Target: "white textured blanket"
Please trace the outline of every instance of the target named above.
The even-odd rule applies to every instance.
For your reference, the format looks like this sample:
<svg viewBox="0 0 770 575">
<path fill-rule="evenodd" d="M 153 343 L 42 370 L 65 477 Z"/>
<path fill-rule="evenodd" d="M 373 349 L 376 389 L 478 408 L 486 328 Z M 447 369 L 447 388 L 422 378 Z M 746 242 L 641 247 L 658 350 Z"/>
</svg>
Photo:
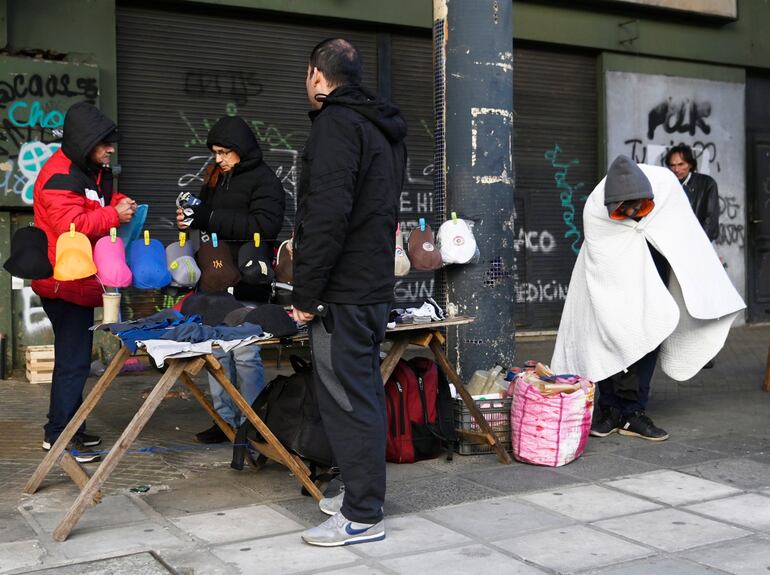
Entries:
<svg viewBox="0 0 770 575">
<path fill-rule="evenodd" d="M 604 204 L 604 179 L 599 183 L 587 199 L 583 216 L 585 240 L 574 267 L 562 316 L 551 366 L 556 373 L 574 373 L 597 382 L 622 371 L 662 343 L 660 358 L 662 370 L 675 380 L 686 380 L 696 374 L 723 346 L 732 322 L 745 304 L 731 283 L 714 250 L 693 213 L 681 185 L 669 170 L 661 167 L 639 165 L 653 186 L 655 209 L 639 221 L 610 219 Z M 662 281 L 655 267 L 647 242 L 656 248 L 669 262 L 671 269 L 668 288 Z"/>
</svg>

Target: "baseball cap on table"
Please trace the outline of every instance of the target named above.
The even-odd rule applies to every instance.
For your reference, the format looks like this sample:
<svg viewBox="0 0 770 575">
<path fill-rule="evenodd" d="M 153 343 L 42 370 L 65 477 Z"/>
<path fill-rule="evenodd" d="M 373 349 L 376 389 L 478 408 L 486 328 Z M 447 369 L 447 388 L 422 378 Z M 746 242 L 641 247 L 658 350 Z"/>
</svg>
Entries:
<svg viewBox="0 0 770 575">
<path fill-rule="evenodd" d="M 53 276 L 53 269 L 48 257 L 48 243 L 46 233 L 38 227 L 26 226 L 16 230 L 11 241 L 11 255 L 5 262 L 3 266 L 11 275 L 25 279 L 45 279 Z"/>
<path fill-rule="evenodd" d="M 186 316 L 195 315 L 201 316 L 202 323 L 206 325 L 213 326 L 218 325 L 224 322 L 225 318 L 230 312 L 245 307 L 241 303 L 236 300 L 233 295 L 226 292 L 219 293 L 195 293 L 185 299 L 181 307 L 181 313 Z"/>
<path fill-rule="evenodd" d="M 420 225 L 411 231 L 408 241 L 408 246 L 409 258 L 414 269 L 421 271 L 429 271 L 441 268 L 443 264 L 441 255 L 435 245 L 433 233 L 429 225 L 426 224 L 423 218 L 420 218 Z"/>
<path fill-rule="evenodd" d="M 125 248 L 122 239 L 112 235 L 100 238 L 97 242 L 94 248 L 94 260 L 97 270 L 97 277 L 102 284 L 107 287 L 121 288 L 131 285 L 132 279 L 132 273 L 126 262 Z"/>
<path fill-rule="evenodd" d="M 127 260 L 133 274 L 133 286 L 142 289 L 160 289 L 170 284 L 172 279 L 166 264 L 165 248 L 161 242 L 155 239 L 150 239 L 147 231 L 144 239 L 136 239 L 128 245 Z"/>
<path fill-rule="evenodd" d="M 400 224 L 397 225 L 396 234 L 395 263 L 395 277 L 401 277 L 405 276 L 409 273 L 411 266 L 410 261 L 403 247 L 403 238 L 401 233 Z"/>
<path fill-rule="evenodd" d="M 238 267 L 241 274 L 241 280 L 246 283 L 252 285 L 267 285 L 271 284 L 274 278 L 274 271 L 272 265 L 272 250 L 269 244 L 260 242 L 256 238 L 254 242 L 245 242 L 240 248 L 238 254 Z"/>
<path fill-rule="evenodd" d="M 251 310 L 244 318 L 244 322 L 260 325 L 264 331 L 269 333 L 276 337 L 287 337 L 296 334 L 298 331 L 296 324 L 289 316 L 285 308 L 276 304 L 262 304 Z"/>
<path fill-rule="evenodd" d="M 211 293 L 224 292 L 239 282 L 241 278 L 241 274 L 236 267 L 229 247 L 224 242 L 218 241 L 215 234 L 211 234 L 205 242 L 202 238 L 196 257 L 201 271 L 201 275 L 198 287 L 199 291 Z"/>
<path fill-rule="evenodd" d="M 95 274 L 97 270 L 93 260 L 92 246 L 89 239 L 84 234 L 75 231 L 74 223 L 70 225 L 70 231 L 62 233 L 57 240 L 53 278 L 60 281 L 69 281 L 86 278 Z"/>
<path fill-rule="evenodd" d="M 245 307 L 238 308 L 231 311 L 224 317 L 223 323 L 231 327 L 239 326 L 245 322 L 245 318 L 248 313 L 254 308 L 250 306 L 243 306 Z"/>
<path fill-rule="evenodd" d="M 457 218 L 453 211 L 451 219 L 443 223 L 440 227 L 437 234 L 437 242 L 442 259 L 445 264 L 465 264 L 472 260 L 476 251 L 477 244 L 470 227 L 465 220 Z"/>
</svg>

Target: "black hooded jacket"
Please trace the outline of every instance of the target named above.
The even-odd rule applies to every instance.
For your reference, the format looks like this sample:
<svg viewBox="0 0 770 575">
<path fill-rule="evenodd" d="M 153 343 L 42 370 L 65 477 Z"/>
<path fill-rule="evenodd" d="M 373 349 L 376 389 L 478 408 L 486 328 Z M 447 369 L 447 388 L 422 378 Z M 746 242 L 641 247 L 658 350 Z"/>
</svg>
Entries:
<svg viewBox="0 0 770 575">
<path fill-rule="evenodd" d="M 695 172 L 691 172 L 689 177 L 682 184 L 692 208 L 707 237 L 712 241 L 718 240 L 720 235 L 719 216 L 720 211 L 718 189 L 715 179 L 707 175 Z"/>
<path fill-rule="evenodd" d="M 361 305 L 393 301 L 395 236 L 399 204 L 406 168 L 406 124 L 398 109 L 385 100 L 376 99 L 360 86 L 344 86 L 334 90 L 325 98 L 321 110 L 309 113 L 313 124 L 303 153 L 294 241 L 294 281 L 293 304 L 302 311 L 325 315 L 327 302 Z"/>
<path fill-rule="evenodd" d="M 215 187 L 203 186 L 200 196 L 203 204 L 195 208 L 195 214 L 191 227 L 217 234 L 218 239 L 228 242 L 236 262 L 238 250 L 244 241 L 252 241 L 254 233 L 260 233 L 262 242 L 273 244 L 281 229 L 284 215 L 285 195 L 282 184 L 273 171 L 264 161 L 259 144 L 251 129 L 240 116 L 224 116 L 212 127 L 208 135 L 207 144 L 209 148 L 215 145 L 235 151 L 240 158 L 240 162 L 229 172 L 221 175 Z"/>
</svg>

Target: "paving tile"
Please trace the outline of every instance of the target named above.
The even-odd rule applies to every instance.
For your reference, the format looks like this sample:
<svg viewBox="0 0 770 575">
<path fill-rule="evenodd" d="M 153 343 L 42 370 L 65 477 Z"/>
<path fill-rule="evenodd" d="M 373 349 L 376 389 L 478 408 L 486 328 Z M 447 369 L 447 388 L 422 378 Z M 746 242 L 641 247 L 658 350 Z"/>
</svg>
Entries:
<svg viewBox="0 0 770 575">
<path fill-rule="evenodd" d="M 711 450 L 687 445 L 670 440 L 659 443 L 651 443 L 645 440 L 637 438 L 626 438 L 634 440 L 634 444 L 614 452 L 619 455 L 645 462 L 661 467 L 676 468 L 717 459 L 725 458 L 726 454 Z"/>
<path fill-rule="evenodd" d="M 377 568 L 364 565 L 355 565 L 355 566 L 329 571 L 328 570 L 318 571 L 315 573 L 323 573 L 323 575 L 389 575 L 384 571 Z"/>
<path fill-rule="evenodd" d="M 605 485 L 636 495 L 650 498 L 671 505 L 678 505 L 696 502 L 741 493 L 737 489 L 714 482 L 671 470 L 662 470 L 608 482 Z"/>
<path fill-rule="evenodd" d="M 208 542 L 217 544 L 255 538 L 303 529 L 303 525 L 289 519 L 278 512 L 265 505 L 260 505 L 184 516 L 170 519 L 175 525 L 198 538 Z"/>
<path fill-rule="evenodd" d="M 398 484 L 397 488 L 392 488 L 386 494 L 385 511 L 389 514 L 412 513 L 464 502 L 498 497 L 502 494 L 461 477 L 451 476 L 436 477 L 420 478 Z"/>
<path fill-rule="evenodd" d="M 585 526 L 577 525 L 523 535 L 495 542 L 494 545 L 527 561 L 563 573 L 569 573 L 585 569 L 601 567 L 619 562 L 642 558 L 653 554 L 651 550 Z"/>
<path fill-rule="evenodd" d="M 751 455 L 759 455 L 770 453 L 770 436 L 766 434 L 763 436 L 738 433 L 728 433 L 728 434 L 712 436 L 703 438 L 687 440 L 685 443 L 692 446 L 725 453 L 735 457 Z"/>
<path fill-rule="evenodd" d="M 466 575 L 470 573 L 481 573 L 485 575 L 539 575 L 545 572 L 483 545 L 466 546 L 385 560 L 381 561 L 383 565 L 397 574 L 410 575 L 414 574 L 417 564 L 421 575 Z"/>
<path fill-rule="evenodd" d="M 184 541 L 169 533 L 168 528 L 154 523 L 147 522 L 110 529 L 101 529 L 97 527 L 92 529 L 84 529 L 78 526 L 73 530 L 66 541 L 57 544 L 56 551 L 66 557 L 72 559 L 84 560 L 111 555 L 126 554 L 172 547 L 184 545 Z"/>
<path fill-rule="evenodd" d="M 105 496 L 101 503 L 86 510 L 76 525 L 76 529 L 94 530 L 94 529 L 147 521 L 147 517 L 131 500 L 128 496 L 122 495 Z M 55 530 L 66 513 L 59 510 L 51 511 L 42 505 L 36 505 L 27 510 L 36 522 L 47 532 Z"/>
<path fill-rule="evenodd" d="M 494 489 L 500 494 L 510 494 L 521 493 L 583 483 L 575 478 L 550 467 L 536 466 L 515 462 L 510 465 L 499 465 L 494 468 L 475 472 L 463 473 L 461 476 L 478 484 Z"/>
<path fill-rule="evenodd" d="M 770 488 L 770 459 L 766 464 L 747 457 L 718 460 L 702 463 L 694 466 L 680 469 L 680 471 L 699 477 L 715 481 L 741 489 L 757 489 Z"/>
<path fill-rule="evenodd" d="M 571 520 L 545 510 L 523 503 L 512 498 L 499 498 L 438 509 L 423 513 L 424 516 L 450 528 L 480 540 L 487 541 L 510 537 L 514 535 L 562 526 L 572 523 Z"/>
<path fill-rule="evenodd" d="M 737 575 L 766 575 L 770 569 L 770 539 L 758 536 L 741 539 L 688 552 L 682 555 L 695 562 L 719 569 L 725 572 Z"/>
<path fill-rule="evenodd" d="M 611 567 L 594 572 L 594 575 L 707 575 L 717 575 L 713 569 L 682 559 L 656 558 L 649 558 L 642 560 Z"/>
<path fill-rule="evenodd" d="M 40 565 L 45 552 L 37 540 L 26 540 L 6 543 L 0 543 L 0 573 L 7 573 L 22 568 L 31 567 Z"/>
<path fill-rule="evenodd" d="M 410 515 L 385 520 L 386 537 L 383 541 L 371 544 L 356 546 L 358 551 L 365 555 L 372 557 L 381 557 L 428 551 L 444 547 L 464 545 L 473 542 L 468 537 L 417 515 Z"/>
<path fill-rule="evenodd" d="M 589 455 L 584 455 L 571 463 L 559 469 L 561 473 L 567 474 L 582 480 L 597 481 L 653 471 L 662 468 L 658 465 L 621 456 L 616 453 L 596 453 Z"/>
<path fill-rule="evenodd" d="M 23 516 L 18 511 L 0 512 L 0 543 L 7 543 L 22 540 L 32 539 L 36 538 L 36 533 L 29 525 Z"/>
<path fill-rule="evenodd" d="M 275 575 L 283 575 L 315 569 L 325 571 L 353 565 L 360 557 L 344 547 L 327 548 L 308 545 L 301 541 L 300 532 L 266 538 L 249 540 L 234 544 L 221 545 L 213 548 L 211 552 L 223 561 L 234 566 L 245 574 L 254 573 L 257 565 L 260 572 Z M 380 543 L 371 543 L 358 546 L 375 545 Z"/>
<path fill-rule="evenodd" d="M 644 511 L 661 508 L 658 504 L 596 485 L 580 486 L 524 495 L 520 497 L 526 501 L 567 516 L 578 521 L 589 522 L 617 516 L 625 516 Z"/>
<path fill-rule="evenodd" d="M 134 575 L 168 575 L 172 573 L 150 553 L 135 554 L 66 566 L 60 566 L 35 572 L 35 575 L 111 575 L 124 573 Z"/>
<path fill-rule="evenodd" d="M 770 530 L 770 498 L 759 494 L 750 493 L 718 500 L 706 502 L 686 507 L 685 509 L 706 515 L 744 527 L 759 530 Z"/>
<path fill-rule="evenodd" d="M 745 530 L 675 509 L 663 509 L 636 515 L 630 518 L 622 517 L 597 522 L 593 525 L 625 537 L 666 551 L 673 552 L 727 540 L 739 538 L 749 534 Z"/>
</svg>

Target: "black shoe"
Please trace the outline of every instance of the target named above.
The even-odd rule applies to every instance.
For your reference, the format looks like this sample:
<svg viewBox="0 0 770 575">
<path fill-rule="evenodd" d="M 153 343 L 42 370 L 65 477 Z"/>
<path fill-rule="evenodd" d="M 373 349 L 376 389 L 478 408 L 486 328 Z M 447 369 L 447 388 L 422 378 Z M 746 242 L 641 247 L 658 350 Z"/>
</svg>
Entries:
<svg viewBox="0 0 770 575">
<path fill-rule="evenodd" d="M 664 430 L 655 426 L 652 420 L 643 412 L 636 412 L 624 417 L 622 423 L 618 431 L 619 435 L 634 436 L 653 441 L 663 441 L 669 438 L 669 434 Z"/>
<path fill-rule="evenodd" d="M 611 407 L 601 408 L 601 413 L 597 421 L 592 424 L 590 432 L 590 435 L 596 437 L 605 437 L 619 430 L 621 422 L 621 413 L 617 408 Z"/>
<path fill-rule="evenodd" d="M 88 434 L 84 432 L 76 434 L 76 437 L 84 447 L 92 447 L 100 445 L 102 441 L 101 437 L 94 435 Z M 42 448 L 47 451 L 51 449 L 51 447 L 55 441 L 50 443 L 47 439 L 42 443 Z"/>
<path fill-rule="evenodd" d="M 220 429 L 218 425 L 214 424 L 213 426 L 203 431 L 196 434 L 195 437 L 198 442 L 205 444 L 214 444 L 218 443 L 229 442 L 227 435 Z"/>
<path fill-rule="evenodd" d="M 86 445 L 81 440 L 77 435 L 74 439 L 69 442 L 67 449 L 78 463 L 86 463 L 98 461 L 101 459 L 101 454 L 90 451 Z M 49 451 L 54 442 L 45 441 L 42 446 L 44 450 Z M 87 436 L 93 439 L 96 436 Z"/>
</svg>

